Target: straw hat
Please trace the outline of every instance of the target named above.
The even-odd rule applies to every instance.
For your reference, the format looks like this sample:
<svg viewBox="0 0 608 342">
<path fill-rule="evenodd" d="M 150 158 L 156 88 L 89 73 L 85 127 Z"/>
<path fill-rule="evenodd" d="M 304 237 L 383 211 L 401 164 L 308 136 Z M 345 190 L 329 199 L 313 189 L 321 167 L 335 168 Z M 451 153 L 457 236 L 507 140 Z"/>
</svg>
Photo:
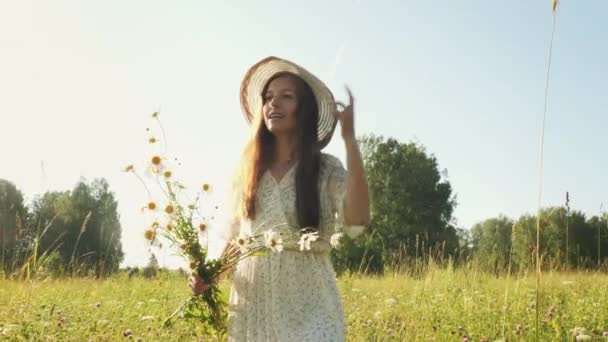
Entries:
<svg viewBox="0 0 608 342">
<path fill-rule="evenodd" d="M 330 141 L 336 126 L 337 120 L 335 115 L 337 108 L 333 95 L 324 83 L 311 73 L 302 67 L 290 61 L 276 57 L 271 56 L 263 59 L 252 66 L 247 72 L 241 84 L 240 95 L 241 106 L 247 122 L 251 124 L 255 115 L 262 107 L 262 99 L 261 92 L 268 81 L 276 74 L 286 72 L 294 74 L 303 79 L 311 88 L 315 96 L 319 112 L 318 125 L 318 141 L 321 149 L 325 147 Z"/>
</svg>

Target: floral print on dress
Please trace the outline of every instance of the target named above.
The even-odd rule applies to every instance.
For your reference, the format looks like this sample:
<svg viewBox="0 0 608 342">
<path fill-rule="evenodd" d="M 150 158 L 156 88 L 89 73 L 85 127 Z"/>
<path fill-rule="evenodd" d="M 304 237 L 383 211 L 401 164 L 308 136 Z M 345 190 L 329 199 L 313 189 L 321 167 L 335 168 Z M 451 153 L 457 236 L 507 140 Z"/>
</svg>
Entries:
<svg viewBox="0 0 608 342">
<path fill-rule="evenodd" d="M 311 252 L 288 249 L 281 252 L 246 258 L 238 264 L 234 273 L 229 303 L 229 341 L 345 341 L 343 307 L 336 283 L 336 275 L 329 256 L 331 234 L 343 231 L 353 238 L 362 232 L 361 226 L 344 226 L 343 207 L 345 193 L 346 171 L 338 158 L 322 153 L 319 178 L 320 209 L 319 239 L 313 242 Z M 259 232 L 270 229 L 281 231 L 282 229 L 299 230 L 295 202 L 296 194 L 295 181 L 296 163 L 278 182 L 268 170 L 264 173 L 260 180 L 256 197 L 256 217 L 253 221 L 245 220 L 236 220 L 226 228 L 224 237 L 230 240 L 241 234 L 250 234 L 255 230 Z"/>
</svg>

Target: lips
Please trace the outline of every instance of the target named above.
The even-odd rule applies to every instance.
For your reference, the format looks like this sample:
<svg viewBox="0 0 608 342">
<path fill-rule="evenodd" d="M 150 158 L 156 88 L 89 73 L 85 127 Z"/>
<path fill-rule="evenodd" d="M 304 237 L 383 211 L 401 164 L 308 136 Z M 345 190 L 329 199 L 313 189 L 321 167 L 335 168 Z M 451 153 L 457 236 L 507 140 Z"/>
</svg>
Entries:
<svg viewBox="0 0 608 342">
<path fill-rule="evenodd" d="M 268 116 L 269 119 L 279 119 L 284 118 L 284 115 L 279 113 L 270 113 Z"/>
</svg>

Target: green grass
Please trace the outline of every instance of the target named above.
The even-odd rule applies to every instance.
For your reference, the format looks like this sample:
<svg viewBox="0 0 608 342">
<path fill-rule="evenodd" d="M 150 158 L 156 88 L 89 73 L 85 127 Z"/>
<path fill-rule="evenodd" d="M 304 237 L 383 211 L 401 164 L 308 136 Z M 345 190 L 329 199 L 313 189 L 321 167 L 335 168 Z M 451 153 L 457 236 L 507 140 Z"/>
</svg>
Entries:
<svg viewBox="0 0 608 342">
<path fill-rule="evenodd" d="M 383 277 L 343 276 L 338 280 L 344 303 L 347 326 L 347 340 L 352 341 L 402 340 L 415 341 L 461 341 L 465 334 L 474 342 L 484 337 L 491 341 L 502 339 L 504 326 L 505 337 L 510 341 L 529 341 L 535 338 L 534 274 L 512 278 L 497 277 L 471 270 L 446 270 L 434 269 L 418 279 L 405 275 L 388 275 Z M 0 340 L 39 340 L 104 341 L 127 340 L 122 334 L 128 329 L 132 332 L 132 340 L 197 340 L 204 336 L 204 328 L 192 321 L 179 320 L 170 328 L 161 328 L 162 320 L 174 310 L 189 294 L 185 279 L 175 275 L 169 276 L 165 274 L 154 280 L 138 278 L 129 279 L 123 275 L 100 281 L 91 279 L 68 279 L 27 282 L 0 279 Z M 608 329 L 608 274 L 578 273 L 543 274 L 540 294 L 541 320 L 539 335 L 541 341 L 573 341 L 573 328 L 584 328 L 599 341 L 603 339 L 598 336 Z M 505 294 L 508 286 L 508 301 L 505 307 Z M 222 284 L 227 294 L 229 282 Z"/>
</svg>

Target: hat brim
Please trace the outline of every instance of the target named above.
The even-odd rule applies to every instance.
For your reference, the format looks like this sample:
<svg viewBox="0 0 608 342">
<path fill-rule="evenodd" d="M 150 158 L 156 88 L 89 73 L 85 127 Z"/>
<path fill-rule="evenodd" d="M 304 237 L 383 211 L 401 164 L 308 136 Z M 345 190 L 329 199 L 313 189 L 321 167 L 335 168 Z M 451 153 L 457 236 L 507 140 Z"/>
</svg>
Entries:
<svg viewBox="0 0 608 342">
<path fill-rule="evenodd" d="M 276 74 L 285 72 L 295 74 L 304 80 L 311 88 L 314 94 L 317 104 L 319 112 L 318 123 L 318 141 L 320 149 L 324 148 L 330 141 L 337 124 L 336 112 L 337 108 L 333 95 L 324 83 L 311 73 L 302 67 L 290 61 L 276 57 L 272 56 L 263 59 L 252 66 L 247 72 L 241 84 L 240 95 L 241 106 L 245 117 L 248 123 L 251 124 L 257 113 L 255 112 L 261 110 L 263 100 L 261 94 L 262 90 L 270 79 Z"/>
</svg>

